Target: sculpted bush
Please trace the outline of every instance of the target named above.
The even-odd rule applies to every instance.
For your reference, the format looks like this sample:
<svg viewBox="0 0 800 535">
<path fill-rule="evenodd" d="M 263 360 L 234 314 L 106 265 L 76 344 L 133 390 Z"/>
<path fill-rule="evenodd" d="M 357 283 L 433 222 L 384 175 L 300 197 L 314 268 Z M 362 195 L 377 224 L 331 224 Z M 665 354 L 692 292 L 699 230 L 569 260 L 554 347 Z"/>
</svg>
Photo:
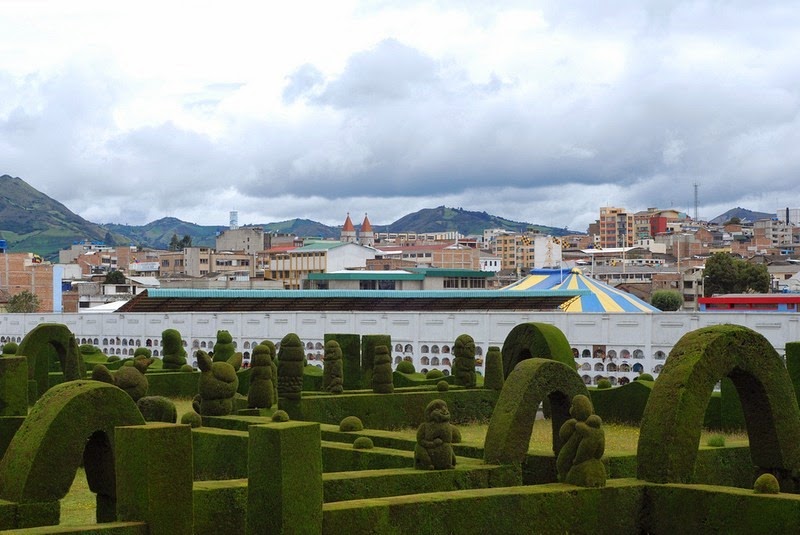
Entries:
<svg viewBox="0 0 800 535">
<path fill-rule="evenodd" d="M 343 391 L 343 373 L 342 350 L 337 341 L 333 340 L 329 340 L 325 345 L 325 352 L 323 376 L 323 382 L 322 386 L 323 390 L 332 394 L 341 394 Z"/>
<path fill-rule="evenodd" d="M 112 373 L 106 366 L 99 364 L 93 368 L 92 379 L 108 383 L 117 386 L 126 392 L 135 401 L 137 401 L 146 395 L 149 387 L 149 384 L 145 374 L 148 368 L 153 361 L 153 358 L 137 358 L 132 361 L 130 366 L 124 366 Z"/>
<path fill-rule="evenodd" d="M 304 350 L 303 345 L 298 336 L 293 333 L 289 333 L 282 339 L 278 356 L 278 393 L 280 398 L 285 398 L 291 400 L 299 400 L 301 396 L 303 378 L 304 358 Z"/>
<path fill-rule="evenodd" d="M 412 374 L 416 372 L 414 365 L 411 361 L 404 360 L 397 364 L 395 371 L 406 374 Z"/>
<path fill-rule="evenodd" d="M 222 416 L 230 414 L 233 408 L 233 399 L 237 391 L 239 380 L 234 368 L 226 362 L 213 362 L 210 356 L 205 351 L 199 350 L 195 353 L 201 373 L 199 384 L 199 394 L 193 399 L 193 407 L 196 412 L 205 416 Z"/>
<path fill-rule="evenodd" d="M 502 355 L 500 348 L 497 346 L 490 346 L 487 351 L 485 363 L 485 371 L 484 388 L 498 391 L 502 390 L 504 382 L 504 375 Z"/>
<path fill-rule="evenodd" d="M 587 396 L 579 394 L 573 397 L 570 412 L 571 418 L 564 423 L 559 431 L 559 435 L 563 445 L 558 455 L 556 464 L 559 481 L 583 487 L 604 487 L 606 482 L 606 475 L 605 468 L 601 460 L 604 452 L 605 442 L 604 432 L 601 427 L 602 422 L 599 416 L 593 414 L 593 405 Z"/>
<path fill-rule="evenodd" d="M 162 353 L 163 368 L 166 370 L 179 370 L 182 365 L 187 363 L 186 358 L 187 354 L 182 344 L 182 339 L 179 331 L 172 329 L 168 329 L 162 332 L 162 344 L 163 348 Z"/>
<path fill-rule="evenodd" d="M 460 385 L 470 389 L 476 387 L 475 356 L 476 349 L 474 341 L 470 335 L 462 334 L 456 340 L 453 348 L 453 352 L 455 356 L 453 363 L 452 372 L 454 376 L 456 385 Z"/>
<path fill-rule="evenodd" d="M 18 348 L 18 344 L 14 342 L 8 342 L 3 345 L 2 351 L 2 355 L 5 356 L 15 355 Z"/>
<path fill-rule="evenodd" d="M 193 410 L 185 413 L 181 416 L 180 424 L 190 425 L 193 429 L 194 428 L 202 427 L 202 417 L 198 413 Z"/>
<path fill-rule="evenodd" d="M 217 339 L 213 347 L 213 362 L 227 362 L 233 366 L 237 371 L 241 368 L 243 357 L 241 353 L 236 351 L 231 334 L 226 330 L 218 330 L 216 335 Z"/>
<path fill-rule="evenodd" d="M 339 430 L 343 432 L 348 432 L 359 431 L 363 430 L 363 424 L 359 417 L 353 416 L 348 416 L 343 419 L 340 423 Z"/>
<path fill-rule="evenodd" d="M 272 362 L 270 350 L 266 345 L 257 345 L 253 350 L 253 354 L 251 360 L 251 368 L 250 385 L 248 393 L 248 408 L 270 408 L 276 403 L 275 390 Z"/>
<path fill-rule="evenodd" d="M 141 398 L 137 402 L 137 406 L 145 420 L 149 422 L 156 422 L 177 423 L 177 411 L 175 403 L 171 399 L 161 396 L 146 396 Z"/>
<path fill-rule="evenodd" d="M 382 345 L 375 346 L 375 351 L 373 364 L 372 385 L 374 393 L 388 394 L 393 393 L 393 386 L 392 363 L 388 348 Z"/>
<path fill-rule="evenodd" d="M 446 402 L 439 398 L 430 402 L 425 409 L 425 421 L 418 428 L 416 437 L 417 441 L 414 452 L 415 468 L 427 470 L 439 470 L 455 468 L 456 460 L 451 443 L 460 442 L 460 432 L 450 422 L 450 414 Z"/>
</svg>

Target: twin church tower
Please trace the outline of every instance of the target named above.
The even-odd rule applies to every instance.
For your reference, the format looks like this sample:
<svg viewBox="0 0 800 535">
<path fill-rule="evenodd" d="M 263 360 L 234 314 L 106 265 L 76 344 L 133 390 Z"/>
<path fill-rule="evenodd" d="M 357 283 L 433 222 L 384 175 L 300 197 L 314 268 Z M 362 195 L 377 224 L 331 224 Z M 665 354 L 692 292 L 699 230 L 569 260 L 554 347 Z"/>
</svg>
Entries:
<svg viewBox="0 0 800 535">
<path fill-rule="evenodd" d="M 365 246 L 374 246 L 375 240 L 375 234 L 366 213 L 358 233 L 351 220 L 349 212 L 348 214 L 342 228 L 340 237 L 340 241 L 347 243 L 356 243 Z"/>
</svg>

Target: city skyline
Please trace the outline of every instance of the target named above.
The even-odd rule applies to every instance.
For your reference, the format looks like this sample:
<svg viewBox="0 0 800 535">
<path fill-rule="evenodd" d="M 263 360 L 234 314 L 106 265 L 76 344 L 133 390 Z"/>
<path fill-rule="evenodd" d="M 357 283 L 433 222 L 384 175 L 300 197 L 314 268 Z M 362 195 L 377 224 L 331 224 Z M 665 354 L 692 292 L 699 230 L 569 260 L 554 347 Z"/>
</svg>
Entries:
<svg viewBox="0 0 800 535">
<path fill-rule="evenodd" d="M 597 218 L 598 206 L 619 206 L 635 212 L 654 205 L 694 214 L 694 184 L 699 184 L 699 216 L 709 219 L 735 206 L 771 213 L 782 206 L 798 206 L 800 161 L 792 154 L 800 133 L 800 95 L 797 90 L 800 13 L 791 3 L 619 2 L 592 7 L 579 2 L 503 2 L 490 6 L 449 2 L 303 2 L 277 6 L 245 2 L 199 3 L 189 11 L 172 2 L 122 5 L 83 1 L 68 3 L 4 1 L 0 34 L 0 173 L 19 177 L 91 222 L 140 225 L 166 216 L 224 226 L 235 209 L 242 225 L 301 218 L 339 226 L 343 213 L 369 213 L 372 224 L 387 224 L 410 212 L 442 204 L 548 226 L 583 230 Z"/>
</svg>

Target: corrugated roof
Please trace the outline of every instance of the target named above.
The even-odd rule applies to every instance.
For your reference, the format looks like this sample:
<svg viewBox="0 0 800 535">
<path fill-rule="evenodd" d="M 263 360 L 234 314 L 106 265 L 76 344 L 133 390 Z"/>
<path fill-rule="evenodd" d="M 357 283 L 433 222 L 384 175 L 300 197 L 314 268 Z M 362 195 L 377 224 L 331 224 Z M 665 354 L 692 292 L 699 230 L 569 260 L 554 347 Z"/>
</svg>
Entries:
<svg viewBox="0 0 800 535">
<path fill-rule="evenodd" d="M 307 276 L 309 280 L 424 280 L 425 276 L 419 273 L 412 273 L 400 271 L 379 271 L 366 270 L 362 271 L 335 272 L 331 273 L 311 273 Z"/>
</svg>

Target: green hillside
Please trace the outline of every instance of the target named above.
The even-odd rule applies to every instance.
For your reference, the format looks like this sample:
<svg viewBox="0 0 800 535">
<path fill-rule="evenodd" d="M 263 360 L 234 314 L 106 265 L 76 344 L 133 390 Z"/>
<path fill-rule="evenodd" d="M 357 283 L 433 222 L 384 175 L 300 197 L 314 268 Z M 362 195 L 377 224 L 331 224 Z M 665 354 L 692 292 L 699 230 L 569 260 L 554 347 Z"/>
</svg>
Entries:
<svg viewBox="0 0 800 535">
<path fill-rule="evenodd" d="M 515 232 L 523 232 L 530 228 L 551 235 L 558 236 L 574 232 L 564 229 L 544 226 L 510 220 L 482 212 L 470 211 L 459 208 L 451 208 L 440 206 L 435 208 L 425 209 L 409 214 L 389 225 L 384 227 L 376 227 L 376 231 L 387 232 L 402 232 L 406 231 L 429 232 L 457 231 L 464 235 L 481 235 L 485 229 L 499 228 Z"/>
</svg>

